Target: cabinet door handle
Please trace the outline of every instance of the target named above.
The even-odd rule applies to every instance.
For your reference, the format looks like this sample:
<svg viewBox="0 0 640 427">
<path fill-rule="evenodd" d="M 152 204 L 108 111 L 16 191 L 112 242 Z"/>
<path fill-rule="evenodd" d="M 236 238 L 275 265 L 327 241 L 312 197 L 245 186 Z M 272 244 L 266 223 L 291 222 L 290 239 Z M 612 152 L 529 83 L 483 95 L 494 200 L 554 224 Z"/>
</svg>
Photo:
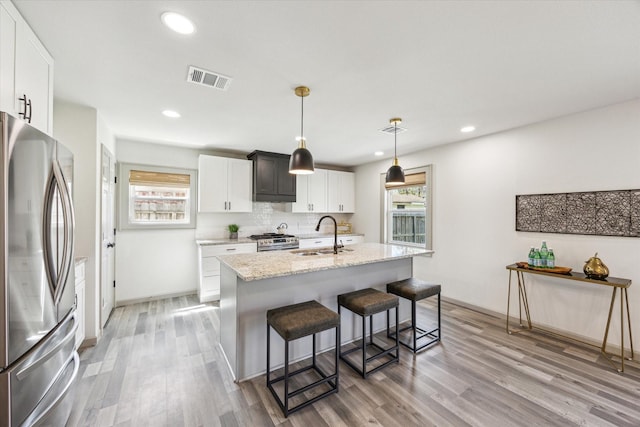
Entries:
<svg viewBox="0 0 640 427">
<path fill-rule="evenodd" d="M 30 108 L 29 109 L 29 112 L 27 118 L 26 116 L 26 121 L 27 119 L 28 123 L 31 123 L 32 115 L 32 103 L 30 99 L 29 99 L 25 107 L 25 114 L 26 112 L 26 107 Z"/>
<path fill-rule="evenodd" d="M 226 251 L 235 251 L 238 249 L 236 248 L 227 248 Z"/>
<path fill-rule="evenodd" d="M 29 121 L 30 119 L 27 112 L 28 104 L 30 108 L 30 101 L 26 96 L 26 94 L 23 94 L 23 96 L 19 98 L 19 101 L 23 102 L 23 107 L 22 111 L 18 113 L 19 116 L 26 121 Z"/>
<path fill-rule="evenodd" d="M 229 206 L 229 210 L 231 210 L 231 203 L 229 200 L 228 204 Z"/>
<path fill-rule="evenodd" d="M 225 203 L 224 206 L 224 210 L 227 210 L 227 201 L 223 202 Z"/>
</svg>

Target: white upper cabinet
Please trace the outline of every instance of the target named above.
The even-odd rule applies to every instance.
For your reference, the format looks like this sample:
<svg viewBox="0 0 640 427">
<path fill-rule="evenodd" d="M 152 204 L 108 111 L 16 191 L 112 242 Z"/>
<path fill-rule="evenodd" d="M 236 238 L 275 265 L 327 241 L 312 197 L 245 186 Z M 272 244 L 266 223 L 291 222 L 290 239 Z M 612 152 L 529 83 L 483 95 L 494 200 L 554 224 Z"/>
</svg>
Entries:
<svg viewBox="0 0 640 427">
<path fill-rule="evenodd" d="M 10 1 L 0 1 L 0 110 L 5 111 L 30 123 L 35 127 L 49 134 L 52 133 L 53 99 L 53 59 Z"/>
<path fill-rule="evenodd" d="M 198 212 L 252 212 L 252 162 L 248 160 L 202 155 L 200 155 L 198 173 Z"/>
<path fill-rule="evenodd" d="M 355 174 L 351 172 L 335 171 L 331 170 L 327 172 L 327 212 L 338 212 L 353 213 L 355 210 Z"/>
<path fill-rule="evenodd" d="M 292 212 L 304 213 L 308 212 L 323 213 L 327 212 L 327 170 L 319 169 L 316 168 L 314 173 L 309 175 L 298 175 L 296 185 L 296 202 L 292 203 Z"/>
</svg>

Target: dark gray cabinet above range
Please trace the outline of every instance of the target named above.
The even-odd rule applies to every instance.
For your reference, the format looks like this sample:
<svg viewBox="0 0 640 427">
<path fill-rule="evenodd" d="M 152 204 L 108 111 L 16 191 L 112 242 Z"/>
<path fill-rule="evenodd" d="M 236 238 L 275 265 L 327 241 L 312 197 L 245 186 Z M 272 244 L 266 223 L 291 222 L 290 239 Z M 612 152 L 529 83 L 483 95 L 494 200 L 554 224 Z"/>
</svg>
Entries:
<svg viewBox="0 0 640 427">
<path fill-rule="evenodd" d="M 296 176 L 289 173 L 289 163 L 290 155 L 255 150 L 246 157 L 253 162 L 253 200 L 267 202 L 296 202 Z"/>
</svg>

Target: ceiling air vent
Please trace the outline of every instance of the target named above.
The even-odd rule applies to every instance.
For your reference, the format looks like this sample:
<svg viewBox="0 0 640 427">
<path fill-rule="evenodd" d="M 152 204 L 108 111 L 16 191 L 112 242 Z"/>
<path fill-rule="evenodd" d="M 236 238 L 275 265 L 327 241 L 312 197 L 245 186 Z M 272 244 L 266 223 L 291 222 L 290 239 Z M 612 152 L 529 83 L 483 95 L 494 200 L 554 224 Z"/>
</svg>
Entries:
<svg viewBox="0 0 640 427">
<path fill-rule="evenodd" d="M 381 132 L 391 134 L 393 135 L 396 128 L 395 129 L 394 125 L 391 125 L 380 129 Z M 407 129 L 399 126 L 397 126 L 397 133 L 401 133 L 407 131 Z"/>
<path fill-rule="evenodd" d="M 190 66 L 188 72 L 187 81 L 197 84 L 221 90 L 227 90 L 232 80 L 232 78 L 221 74 L 199 68 Z"/>
</svg>

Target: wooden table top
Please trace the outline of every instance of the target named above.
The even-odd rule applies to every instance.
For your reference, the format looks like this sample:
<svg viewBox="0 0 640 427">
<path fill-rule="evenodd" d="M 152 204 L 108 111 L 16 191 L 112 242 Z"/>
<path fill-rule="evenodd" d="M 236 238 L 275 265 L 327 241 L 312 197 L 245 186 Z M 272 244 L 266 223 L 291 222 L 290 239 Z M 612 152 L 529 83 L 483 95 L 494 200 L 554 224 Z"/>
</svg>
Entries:
<svg viewBox="0 0 640 427">
<path fill-rule="evenodd" d="M 506 266 L 506 269 L 526 273 L 535 274 L 559 278 L 591 283 L 601 285 L 623 288 L 630 288 L 632 281 L 629 279 L 613 277 L 608 277 L 602 280 L 592 279 L 588 278 L 584 273 L 578 272 L 572 272 L 565 274 L 560 274 L 537 270 L 533 270 L 531 269 L 518 267 L 516 263 Z"/>
</svg>

